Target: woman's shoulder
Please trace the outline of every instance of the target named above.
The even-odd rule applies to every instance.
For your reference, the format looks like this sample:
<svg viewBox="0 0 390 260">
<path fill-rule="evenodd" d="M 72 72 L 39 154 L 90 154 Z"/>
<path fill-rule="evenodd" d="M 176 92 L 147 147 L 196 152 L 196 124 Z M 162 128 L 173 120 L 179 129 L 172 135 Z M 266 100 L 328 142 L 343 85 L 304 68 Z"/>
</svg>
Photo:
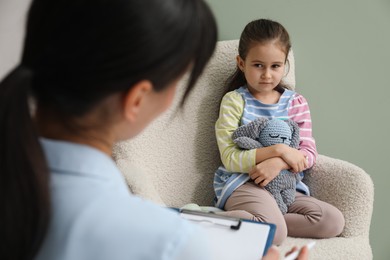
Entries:
<svg viewBox="0 0 390 260">
<path fill-rule="evenodd" d="M 175 254 L 174 250 L 180 252 L 181 248 L 182 242 L 197 234 L 197 227 L 179 217 L 177 213 L 172 210 L 159 206 L 149 201 L 131 195 L 130 197 L 116 197 L 116 203 L 112 203 L 111 198 L 106 201 L 102 200 L 86 214 L 84 221 L 89 221 L 88 227 L 84 229 L 85 234 L 92 233 L 96 235 L 90 241 L 92 247 L 106 248 L 109 251 L 119 247 L 123 254 L 128 256 L 133 259 L 143 258 L 152 259 L 155 257 L 170 254 Z M 153 247 L 153 252 L 149 251 Z"/>
<path fill-rule="evenodd" d="M 91 209 L 91 214 L 100 214 L 99 222 L 104 223 L 109 227 L 113 228 L 130 229 L 134 232 L 142 230 L 142 233 L 150 232 L 155 233 L 172 228 L 173 229 L 179 225 L 185 225 L 188 223 L 180 218 L 178 214 L 173 210 L 160 206 L 150 201 L 131 194 L 127 197 L 124 193 L 117 196 L 107 196 L 107 198 L 101 198 L 98 203 L 95 203 Z"/>
</svg>

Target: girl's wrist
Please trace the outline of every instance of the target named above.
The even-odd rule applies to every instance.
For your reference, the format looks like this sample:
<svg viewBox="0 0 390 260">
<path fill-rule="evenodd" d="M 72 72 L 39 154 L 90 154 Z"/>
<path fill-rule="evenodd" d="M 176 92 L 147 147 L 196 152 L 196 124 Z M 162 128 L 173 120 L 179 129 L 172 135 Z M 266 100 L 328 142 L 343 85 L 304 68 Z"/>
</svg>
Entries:
<svg viewBox="0 0 390 260">
<path fill-rule="evenodd" d="M 276 144 L 275 146 L 274 144 L 274 149 L 276 150 L 274 150 L 277 157 L 281 157 L 281 159 L 286 152 L 287 152 L 286 149 L 287 146 L 282 144 Z"/>
<path fill-rule="evenodd" d="M 274 162 L 276 167 L 280 169 L 281 170 L 288 169 L 291 167 L 280 157 L 274 157 L 276 158 L 271 158 Z"/>
</svg>

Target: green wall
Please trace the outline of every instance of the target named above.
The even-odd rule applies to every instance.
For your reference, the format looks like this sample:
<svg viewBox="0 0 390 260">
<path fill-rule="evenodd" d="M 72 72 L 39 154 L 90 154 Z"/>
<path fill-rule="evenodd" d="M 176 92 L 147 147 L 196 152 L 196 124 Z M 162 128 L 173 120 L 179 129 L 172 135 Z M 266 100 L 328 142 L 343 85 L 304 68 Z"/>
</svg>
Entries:
<svg viewBox="0 0 390 260">
<path fill-rule="evenodd" d="M 389 238 L 390 232 L 389 193 L 390 181 L 390 151 L 390 121 L 388 104 L 390 100 L 390 86 L 389 82 L 390 66 L 390 0 L 325 1 L 305 0 L 275 0 L 271 1 L 257 0 L 207 0 L 216 15 L 219 26 L 219 40 L 238 39 L 243 28 L 249 21 L 259 18 L 269 18 L 281 22 L 290 33 L 296 60 L 296 68 L 297 90 L 309 100 L 314 124 L 313 128 L 319 153 L 351 162 L 361 167 L 372 177 L 375 187 L 374 212 L 371 225 L 370 239 L 375 259 L 390 259 L 390 245 Z"/>
</svg>

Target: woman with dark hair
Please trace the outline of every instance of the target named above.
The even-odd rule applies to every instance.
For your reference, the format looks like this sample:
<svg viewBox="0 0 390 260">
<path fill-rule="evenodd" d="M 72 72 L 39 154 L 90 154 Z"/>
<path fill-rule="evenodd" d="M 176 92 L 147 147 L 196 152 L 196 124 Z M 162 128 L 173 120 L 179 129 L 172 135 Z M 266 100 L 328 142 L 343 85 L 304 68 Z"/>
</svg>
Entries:
<svg viewBox="0 0 390 260">
<path fill-rule="evenodd" d="M 5 209 L 1 222 L 6 223 L 0 259 L 142 259 L 171 259 L 190 249 L 196 250 L 200 240 L 192 226 L 176 217 L 170 212 L 132 196 L 110 156 L 114 142 L 135 136 L 151 121 L 169 106 L 173 97 L 177 82 L 189 67 L 191 75 L 186 94 L 190 91 L 212 53 L 216 42 L 216 26 L 212 13 L 203 1 L 191 0 L 147 0 L 140 1 L 118 0 L 100 0 L 96 1 L 80 0 L 37 0 L 32 3 L 28 16 L 26 34 L 21 62 L 2 82 L 0 88 L 0 132 L 1 140 L 0 161 L 2 204 Z M 31 118 L 28 107 L 29 94 L 37 101 L 36 114 Z M 193 256 L 202 257 L 203 249 Z"/>
<path fill-rule="evenodd" d="M 21 62 L 0 84 L 0 153 L 1 203 L 4 207 L 0 218 L 3 227 L 0 259 L 208 259 L 207 246 L 201 231 L 172 212 L 140 199 L 131 194 L 122 176 L 111 158 L 112 148 L 115 142 L 134 137 L 171 104 L 178 80 L 189 70 L 190 76 L 182 104 L 214 51 L 216 40 L 216 24 L 210 9 L 202 0 L 144 0 L 140 1 L 122 0 L 34 0 L 28 15 L 26 34 Z M 36 111 L 30 114 L 29 101 L 31 97 L 36 103 Z"/>
</svg>

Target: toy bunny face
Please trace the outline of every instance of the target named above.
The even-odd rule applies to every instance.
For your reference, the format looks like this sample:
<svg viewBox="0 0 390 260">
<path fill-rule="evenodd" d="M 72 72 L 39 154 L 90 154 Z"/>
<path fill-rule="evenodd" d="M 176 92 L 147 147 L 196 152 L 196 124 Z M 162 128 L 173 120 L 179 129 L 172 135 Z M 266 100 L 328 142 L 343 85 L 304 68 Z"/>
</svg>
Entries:
<svg viewBox="0 0 390 260">
<path fill-rule="evenodd" d="M 277 119 L 270 119 L 267 124 L 260 132 L 258 141 L 265 147 L 272 145 L 282 143 L 282 144 L 291 145 L 292 133 L 291 129 L 287 123 L 281 120 Z"/>
</svg>

